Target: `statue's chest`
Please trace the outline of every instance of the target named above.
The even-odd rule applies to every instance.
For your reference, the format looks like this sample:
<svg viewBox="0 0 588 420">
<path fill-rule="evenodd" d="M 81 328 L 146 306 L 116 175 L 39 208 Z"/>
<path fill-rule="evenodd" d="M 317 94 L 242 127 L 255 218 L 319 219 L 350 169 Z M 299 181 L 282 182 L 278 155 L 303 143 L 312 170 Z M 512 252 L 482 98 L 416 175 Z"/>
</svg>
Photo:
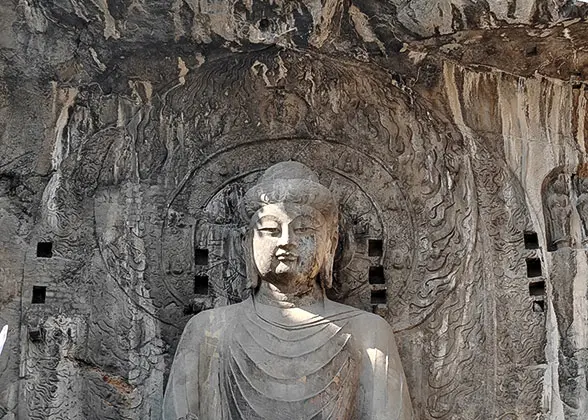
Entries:
<svg viewBox="0 0 588 420">
<path fill-rule="evenodd" d="M 345 323 L 337 324 L 323 320 L 313 325 L 283 327 L 263 320 L 252 314 L 244 314 L 222 338 L 220 352 L 221 371 L 220 384 L 230 419 L 315 420 L 342 420 L 351 418 L 358 381 L 358 365 L 351 335 L 346 332 Z"/>
</svg>

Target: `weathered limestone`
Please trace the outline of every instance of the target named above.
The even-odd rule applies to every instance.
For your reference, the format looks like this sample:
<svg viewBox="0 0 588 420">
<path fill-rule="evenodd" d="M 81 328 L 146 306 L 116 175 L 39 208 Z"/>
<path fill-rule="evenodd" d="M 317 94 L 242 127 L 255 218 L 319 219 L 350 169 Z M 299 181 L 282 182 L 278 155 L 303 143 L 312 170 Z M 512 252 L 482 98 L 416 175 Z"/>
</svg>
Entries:
<svg viewBox="0 0 588 420">
<path fill-rule="evenodd" d="M 463 1 L 295 0 L 291 1 L 99 0 L 15 0 L 0 2 L 0 325 L 9 325 L 0 361 L 0 419 L 159 419 L 172 359 L 187 321 L 200 311 L 242 302 L 249 297 L 237 204 L 270 165 L 294 159 L 312 168 L 340 203 L 339 241 L 328 299 L 382 316 L 394 331 L 417 419 L 587 419 L 586 376 L 588 263 L 586 257 L 586 229 L 588 26 L 584 19 L 588 4 L 578 1 Z"/>
</svg>

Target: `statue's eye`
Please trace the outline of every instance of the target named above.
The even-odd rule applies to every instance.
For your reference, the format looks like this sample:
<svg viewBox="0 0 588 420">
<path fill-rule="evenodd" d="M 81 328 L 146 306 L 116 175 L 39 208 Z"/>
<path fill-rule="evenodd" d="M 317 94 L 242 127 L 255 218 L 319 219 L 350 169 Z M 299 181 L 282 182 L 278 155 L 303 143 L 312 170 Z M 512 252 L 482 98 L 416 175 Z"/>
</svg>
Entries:
<svg viewBox="0 0 588 420">
<path fill-rule="evenodd" d="M 259 227 L 258 230 L 259 231 L 263 233 L 274 235 L 280 233 L 280 229 L 277 227 L 270 226 L 267 226 L 263 227 Z"/>
<path fill-rule="evenodd" d="M 311 234 L 315 232 L 317 230 L 313 227 L 309 226 L 301 226 L 296 228 L 295 227 L 294 231 L 299 234 Z"/>
</svg>

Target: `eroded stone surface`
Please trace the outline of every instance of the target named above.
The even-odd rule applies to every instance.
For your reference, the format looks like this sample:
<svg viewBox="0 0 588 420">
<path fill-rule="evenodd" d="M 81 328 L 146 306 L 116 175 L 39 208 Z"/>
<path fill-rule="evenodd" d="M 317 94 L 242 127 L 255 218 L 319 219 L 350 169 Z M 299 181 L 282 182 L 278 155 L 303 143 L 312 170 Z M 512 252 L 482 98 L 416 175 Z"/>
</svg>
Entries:
<svg viewBox="0 0 588 420">
<path fill-rule="evenodd" d="M 15 1 L 0 4 L 0 130 L 2 141 L 0 164 L 0 325 L 9 324 L 7 341 L 0 359 L 0 418 L 158 419 L 168 370 L 180 333 L 194 311 L 240 301 L 245 285 L 238 234 L 234 233 L 236 202 L 264 169 L 277 162 L 294 158 L 312 167 L 341 201 L 341 245 L 332 298 L 361 309 L 376 310 L 395 330 L 417 418 L 586 418 L 585 344 L 586 316 L 585 190 L 587 34 L 581 2 L 317 2 L 73 1 Z M 552 249 L 548 234 L 558 222 L 570 244 Z M 52 258 L 37 257 L 37 243 L 52 242 Z M 34 286 L 45 287 L 45 303 L 33 303 Z M 551 179 L 562 173 L 566 188 L 554 188 Z M 525 241 L 525 233 L 537 233 L 537 247 Z M 565 220 L 552 219 L 557 202 Z"/>
</svg>

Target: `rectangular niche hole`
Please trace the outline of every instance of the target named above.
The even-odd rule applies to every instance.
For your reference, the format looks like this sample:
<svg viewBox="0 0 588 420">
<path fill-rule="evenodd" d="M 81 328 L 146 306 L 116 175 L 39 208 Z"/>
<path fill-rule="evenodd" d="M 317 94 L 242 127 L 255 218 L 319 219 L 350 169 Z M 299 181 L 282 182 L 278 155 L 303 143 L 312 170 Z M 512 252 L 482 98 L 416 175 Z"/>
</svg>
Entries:
<svg viewBox="0 0 588 420">
<path fill-rule="evenodd" d="M 385 284 L 385 281 L 384 270 L 383 266 L 373 266 L 369 268 L 369 275 L 368 279 L 370 284 Z"/>
<path fill-rule="evenodd" d="M 45 303 L 46 295 L 46 287 L 44 286 L 33 286 L 32 295 L 32 303 L 35 304 L 41 304 Z"/>
<path fill-rule="evenodd" d="M 539 247 L 538 236 L 536 232 L 524 232 L 524 240 L 525 248 L 528 249 L 538 249 Z"/>
<path fill-rule="evenodd" d="M 195 264 L 198 265 L 208 265 L 209 261 L 209 253 L 208 249 L 196 249 L 195 252 Z"/>
<path fill-rule="evenodd" d="M 52 242 L 38 242 L 37 245 L 37 249 L 36 253 L 37 257 L 42 258 L 52 258 L 53 255 L 52 250 Z"/>
<path fill-rule="evenodd" d="M 372 290 L 371 293 L 371 304 L 377 305 L 378 304 L 386 304 L 387 301 L 386 290 Z"/>
<path fill-rule="evenodd" d="M 540 281 L 536 282 L 531 282 L 529 285 L 529 294 L 532 296 L 545 296 L 545 282 L 543 281 Z"/>
<path fill-rule="evenodd" d="M 197 275 L 196 277 L 195 275 L 194 288 L 194 293 L 198 295 L 207 295 L 208 293 L 208 283 L 209 279 L 207 275 Z"/>
<path fill-rule="evenodd" d="M 368 256 L 373 257 L 379 257 L 383 255 L 383 242 L 382 240 L 374 239 L 369 239 L 368 242 Z"/>
<path fill-rule="evenodd" d="M 542 275 L 541 260 L 538 258 L 528 258 L 530 259 L 526 259 L 527 271 L 527 277 L 539 277 Z"/>
<path fill-rule="evenodd" d="M 38 342 L 42 340 L 42 334 L 41 330 L 37 328 L 34 328 L 29 330 L 29 337 L 32 342 Z"/>
<path fill-rule="evenodd" d="M 538 301 L 533 301 L 533 312 L 537 312 L 542 313 L 540 312 L 545 312 L 545 302 L 542 300 L 536 300 Z"/>
</svg>

